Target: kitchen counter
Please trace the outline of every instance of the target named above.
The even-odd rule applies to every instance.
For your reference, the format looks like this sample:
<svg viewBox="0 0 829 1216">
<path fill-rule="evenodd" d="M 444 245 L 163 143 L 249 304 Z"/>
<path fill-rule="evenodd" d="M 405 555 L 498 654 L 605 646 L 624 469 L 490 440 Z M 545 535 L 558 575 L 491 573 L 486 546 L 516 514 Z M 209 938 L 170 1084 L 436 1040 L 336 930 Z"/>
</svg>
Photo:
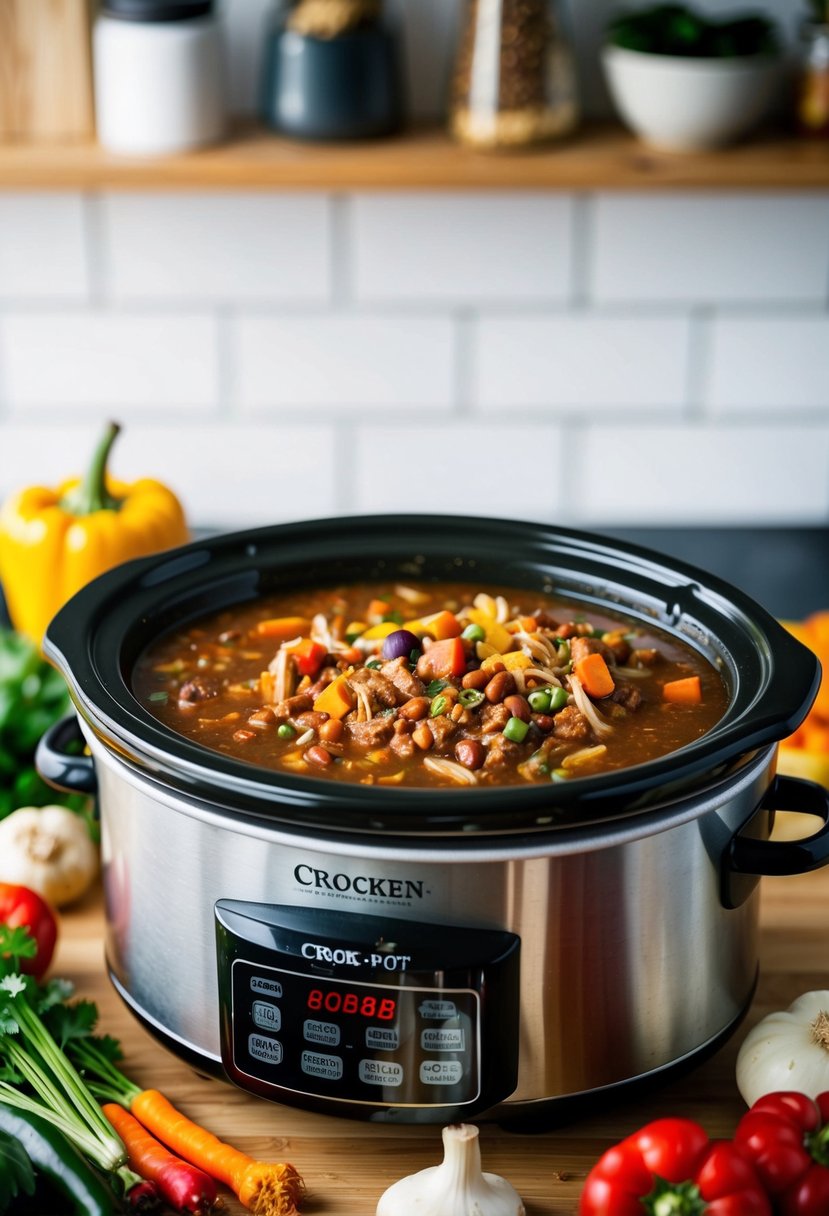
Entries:
<svg viewBox="0 0 829 1216">
<path fill-rule="evenodd" d="M 78 995 L 99 1002 L 102 1030 L 122 1039 L 125 1071 L 141 1086 L 161 1088 L 183 1111 L 242 1149 L 261 1157 L 294 1162 L 309 1187 L 305 1210 L 313 1216 L 371 1216 L 384 1188 L 403 1175 L 439 1162 L 441 1156 L 440 1127 L 391 1127 L 319 1116 L 258 1100 L 226 1084 L 199 1076 L 160 1046 L 129 1014 L 106 978 L 103 954 L 103 918 L 99 891 L 92 893 L 80 906 L 64 911 L 58 953 L 52 973 L 73 979 Z M 481 1142 L 484 1169 L 508 1177 L 525 1201 L 528 1216 L 572 1216 L 587 1170 L 608 1145 L 654 1117 L 677 1114 L 699 1119 L 712 1137 L 728 1136 L 745 1108 L 733 1081 L 737 1049 L 747 1029 L 772 1009 L 783 1008 L 804 991 L 829 987 L 829 940 L 825 930 L 829 893 L 828 869 L 792 878 L 763 879 L 762 888 L 759 986 L 745 1023 L 719 1052 L 683 1078 L 637 1098 L 611 1105 L 599 1097 L 591 1114 L 568 1126 L 534 1135 L 510 1133 L 494 1125 L 482 1125 Z M 244 1210 L 232 1200 L 226 1210 L 232 1216 Z"/>
</svg>

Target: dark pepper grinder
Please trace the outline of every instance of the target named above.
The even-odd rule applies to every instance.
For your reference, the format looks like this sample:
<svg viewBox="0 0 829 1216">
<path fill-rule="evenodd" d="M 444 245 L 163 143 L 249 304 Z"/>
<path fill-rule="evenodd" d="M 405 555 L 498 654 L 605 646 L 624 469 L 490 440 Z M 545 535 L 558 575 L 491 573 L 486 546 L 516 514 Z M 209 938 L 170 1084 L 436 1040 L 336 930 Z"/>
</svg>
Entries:
<svg viewBox="0 0 829 1216">
<path fill-rule="evenodd" d="M 294 0 L 269 34 L 266 50 L 263 83 L 263 106 L 266 123 L 282 134 L 306 140 L 342 140 L 386 136 L 398 130 L 403 122 L 403 92 L 399 50 L 396 36 L 383 19 L 382 0 Z"/>
</svg>

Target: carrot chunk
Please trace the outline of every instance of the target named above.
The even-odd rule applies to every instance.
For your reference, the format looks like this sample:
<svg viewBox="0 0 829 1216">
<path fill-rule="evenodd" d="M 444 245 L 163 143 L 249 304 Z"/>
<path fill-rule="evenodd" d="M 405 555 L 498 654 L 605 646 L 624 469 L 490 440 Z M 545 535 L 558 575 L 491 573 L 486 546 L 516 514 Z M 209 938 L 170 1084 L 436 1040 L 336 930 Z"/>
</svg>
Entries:
<svg viewBox="0 0 829 1216">
<path fill-rule="evenodd" d="M 356 696 L 347 681 L 347 673 L 343 673 L 324 688 L 315 699 L 313 706 L 315 711 L 328 713 L 331 718 L 341 719 L 355 706 Z"/>
<path fill-rule="evenodd" d="M 575 662 L 573 666 L 574 671 L 588 696 L 595 699 L 601 699 L 611 694 L 615 688 L 615 683 L 605 660 L 600 653 L 590 653 Z"/>
<path fill-rule="evenodd" d="M 692 705 L 702 703 L 702 692 L 700 679 L 697 675 L 672 681 L 663 684 L 663 699 L 674 704 Z"/>
<path fill-rule="evenodd" d="M 304 618 L 293 616 L 291 617 L 273 618 L 259 621 L 255 628 L 255 632 L 257 636 L 282 642 L 306 635 L 310 632 L 310 622 Z"/>
<path fill-rule="evenodd" d="M 466 656 L 462 640 L 458 637 L 433 642 L 418 663 L 418 675 L 425 668 L 429 679 L 438 679 L 465 674 L 466 668 Z"/>
</svg>

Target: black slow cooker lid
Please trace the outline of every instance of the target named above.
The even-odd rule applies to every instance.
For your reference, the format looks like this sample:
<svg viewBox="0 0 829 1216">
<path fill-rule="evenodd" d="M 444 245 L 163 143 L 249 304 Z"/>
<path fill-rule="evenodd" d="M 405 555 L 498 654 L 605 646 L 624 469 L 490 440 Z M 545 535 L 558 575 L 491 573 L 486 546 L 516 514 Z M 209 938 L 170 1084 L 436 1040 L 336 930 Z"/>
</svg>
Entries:
<svg viewBox="0 0 829 1216">
<path fill-rule="evenodd" d="M 719 579 L 645 549 L 587 533 L 522 522 L 460 517 L 402 515 L 349 517 L 281 525 L 209 538 L 155 557 L 128 563 L 93 581 L 64 606 L 48 627 L 43 650 L 67 679 L 78 712 L 107 747 L 160 782 L 234 814 L 255 815 L 294 826 L 383 833 L 497 833 L 579 826 L 634 815 L 689 794 L 729 774 L 758 748 L 791 734 L 804 718 L 817 691 L 821 671 L 815 656 L 751 599 Z M 165 727 L 141 705 L 132 692 L 132 670 L 145 647 L 162 633 L 195 618 L 283 589 L 396 578 L 467 581 L 483 588 L 492 583 L 551 593 L 595 607 L 602 606 L 664 629 L 696 647 L 719 668 L 730 690 L 730 707 L 717 725 L 699 740 L 667 756 L 623 770 L 558 783 L 461 789 L 383 788 L 271 771 L 205 748 Z"/>
</svg>

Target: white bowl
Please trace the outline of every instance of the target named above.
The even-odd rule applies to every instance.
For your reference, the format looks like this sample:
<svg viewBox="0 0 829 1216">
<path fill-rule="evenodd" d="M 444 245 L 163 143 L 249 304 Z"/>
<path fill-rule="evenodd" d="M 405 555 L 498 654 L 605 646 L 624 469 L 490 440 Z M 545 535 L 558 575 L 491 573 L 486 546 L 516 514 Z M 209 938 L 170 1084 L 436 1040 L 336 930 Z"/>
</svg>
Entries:
<svg viewBox="0 0 829 1216">
<path fill-rule="evenodd" d="M 646 53 L 606 45 L 602 52 L 603 65 L 612 97 L 623 120 L 641 139 L 654 146 L 677 151 L 692 151 L 723 145 L 748 132 L 768 111 L 781 80 L 781 64 L 778 58 L 768 54 L 720 59 L 680 57 Z"/>
</svg>

